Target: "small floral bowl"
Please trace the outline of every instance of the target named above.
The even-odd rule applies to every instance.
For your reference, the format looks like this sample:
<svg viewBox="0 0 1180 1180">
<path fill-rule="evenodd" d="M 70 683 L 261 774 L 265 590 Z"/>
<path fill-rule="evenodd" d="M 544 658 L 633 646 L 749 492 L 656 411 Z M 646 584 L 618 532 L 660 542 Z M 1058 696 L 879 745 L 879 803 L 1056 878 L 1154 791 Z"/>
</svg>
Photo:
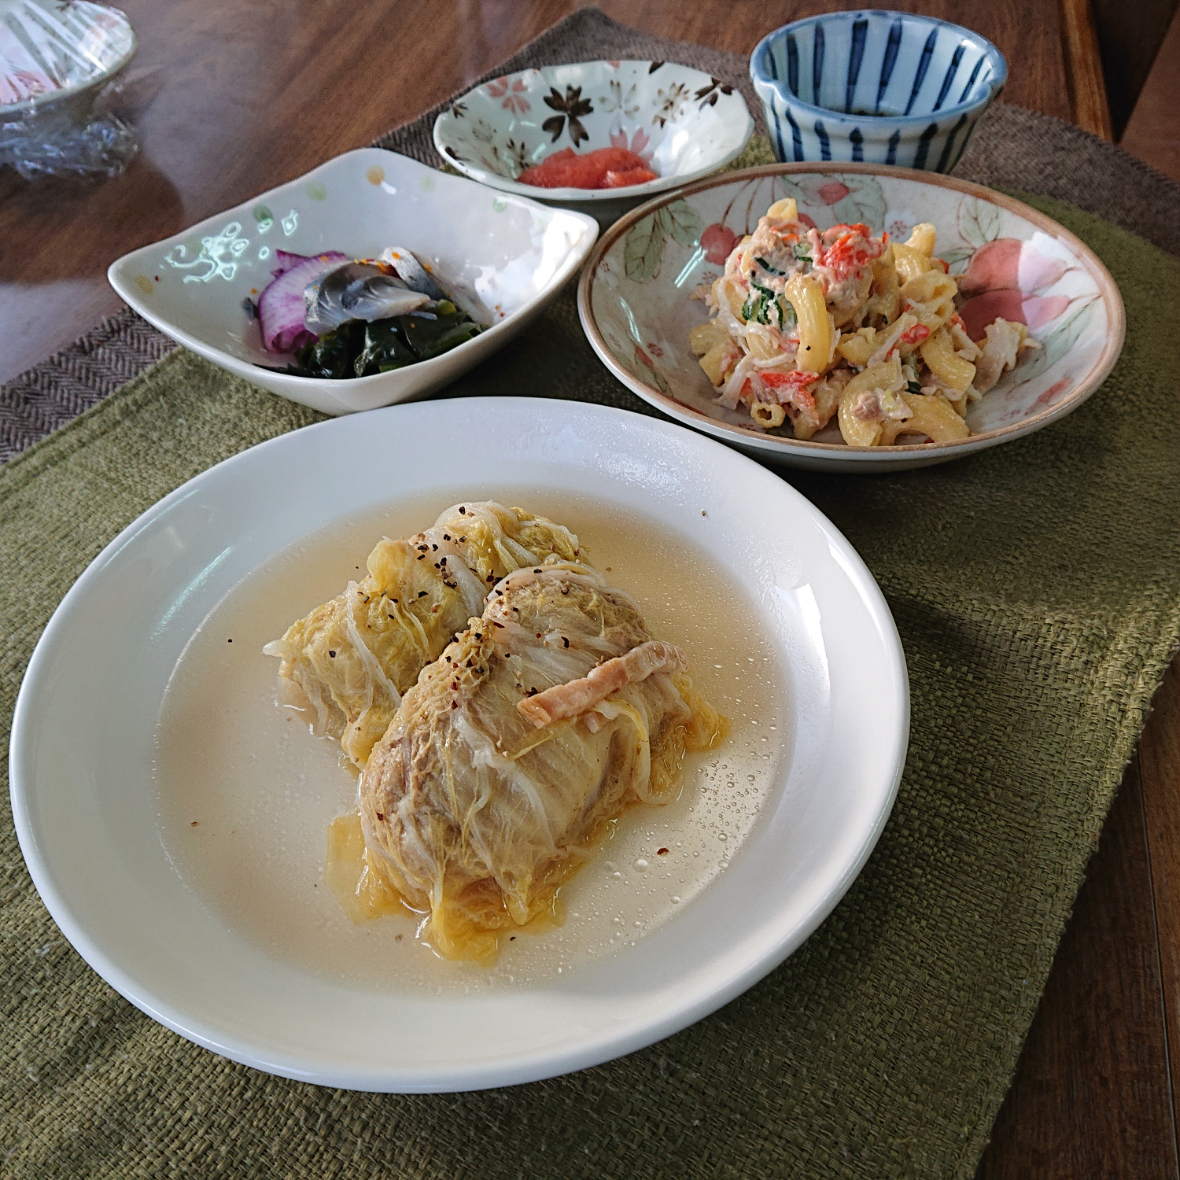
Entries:
<svg viewBox="0 0 1180 1180">
<path fill-rule="evenodd" d="M 583 268 L 577 300 L 582 325 L 597 355 L 622 383 L 667 415 L 764 460 L 811 469 L 859 473 L 905 469 L 943 462 L 1022 437 L 1072 412 L 1102 384 L 1118 357 L 1124 340 L 1125 312 L 1119 291 L 1106 268 L 1084 243 L 1045 215 L 1005 195 L 954 178 L 870 164 L 846 164 L 828 172 L 806 164 L 778 164 L 705 179 L 653 200 L 620 220 L 603 235 Z M 743 410 L 725 409 L 690 346 L 690 331 L 710 317 L 705 303 L 692 294 L 719 276 L 731 251 L 773 202 L 785 198 L 796 200 L 802 222 L 824 230 L 836 223 L 862 223 L 903 241 L 917 222 L 931 222 L 936 228 L 935 250 L 957 281 L 962 302 L 959 311 L 973 336 L 998 317 L 1026 325 L 1037 346 L 966 412 L 970 436 L 952 441 L 873 446 L 847 446 L 834 423 L 807 441 L 794 438 L 788 425 L 764 430 Z"/>
<path fill-rule="evenodd" d="M 1005 60 L 993 44 L 966 28 L 933 18 L 873 9 L 821 15 L 789 24 L 765 36 L 751 55 L 750 74 L 763 104 L 775 154 L 780 161 L 860 161 L 948 173 L 958 161 L 978 119 L 1002 89 L 1008 75 Z"/>
<path fill-rule="evenodd" d="M 740 155 L 753 133 L 753 121 L 741 95 L 731 85 L 698 70 L 668 62 L 636 61 L 599 61 L 525 70 L 478 86 L 446 109 L 435 122 L 433 135 L 436 148 L 448 163 L 473 179 L 507 192 L 576 209 L 608 224 L 636 204 L 655 194 L 714 172 Z M 568 147 L 580 153 L 620 146 L 638 154 L 659 176 L 648 183 L 612 189 L 542 188 L 516 181 L 522 170 Z"/>
</svg>

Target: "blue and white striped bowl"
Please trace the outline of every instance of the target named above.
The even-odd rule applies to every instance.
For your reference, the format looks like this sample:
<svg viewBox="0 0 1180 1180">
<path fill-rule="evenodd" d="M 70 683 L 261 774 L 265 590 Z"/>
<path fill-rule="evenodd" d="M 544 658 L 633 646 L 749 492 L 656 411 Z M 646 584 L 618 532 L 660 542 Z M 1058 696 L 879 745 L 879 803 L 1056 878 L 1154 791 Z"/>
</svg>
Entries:
<svg viewBox="0 0 1180 1180">
<path fill-rule="evenodd" d="M 969 29 L 933 18 L 876 10 L 824 14 L 789 24 L 765 36 L 751 55 L 750 74 L 763 105 L 775 155 L 781 161 L 861 161 L 947 173 L 956 164 L 979 117 L 1001 90 L 1007 78 L 1007 63 L 994 45 Z"/>
</svg>

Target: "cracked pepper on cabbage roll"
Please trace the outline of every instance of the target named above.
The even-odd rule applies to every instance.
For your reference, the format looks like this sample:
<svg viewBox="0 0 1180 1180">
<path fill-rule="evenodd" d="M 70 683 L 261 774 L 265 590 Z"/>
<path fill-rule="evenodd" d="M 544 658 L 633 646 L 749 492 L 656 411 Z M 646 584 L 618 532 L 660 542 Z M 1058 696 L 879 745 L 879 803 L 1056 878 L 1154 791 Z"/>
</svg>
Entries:
<svg viewBox="0 0 1180 1180">
<path fill-rule="evenodd" d="M 558 889 L 592 854 L 608 825 L 633 803 L 667 801 L 686 751 L 709 748 L 722 739 L 728 725 L 692 687 L 681 650 L 651 638 L 636 602 L 584 563 L 554 560 L 512 572 L 494 587 L 485 610 L 428 666 L 402 700 L 384 736 L 374 745 L 360 783 L 365 868 L 355 896 L 388 885 L 410 908 L 429 914 L 422 933 L 443 956 L 491 962 L 501 935 L 551 913 Z"/>
<path fill-rule="evenodd" d="M 432 527 L 406 540 L 383 539 L 367 557 L 367 576 L 290 626 L 282 638 L 266 645 L 265 654 L 281 657 L 280 682 L 284 702 L 313 711 L 318 731 L 336 737 L 352 764 L 363 770 L 373 745 L 385 731 L 407 689 L 470 619 L 481 614 L 490 586 L 510 572 L 551 559 L 576 560 L 583 556 L 575 536 L 559 524 L 492 502 L 458 504 L 443 512 Z"/>
</svg>

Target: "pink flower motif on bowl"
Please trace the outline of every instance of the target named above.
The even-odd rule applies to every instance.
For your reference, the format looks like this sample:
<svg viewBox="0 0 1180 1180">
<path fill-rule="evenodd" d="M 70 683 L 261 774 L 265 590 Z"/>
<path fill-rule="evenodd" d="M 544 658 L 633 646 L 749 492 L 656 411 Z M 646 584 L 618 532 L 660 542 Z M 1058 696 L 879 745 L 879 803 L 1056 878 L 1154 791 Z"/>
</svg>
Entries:
<svg viewBox="0 0 1180 1180">
<path fill-rule="evenodd" d="M 707 227 L 701 235 L 700 245 L 705 251 L 705 259 L 715 265 L 724 265 L 731 251 L 738 240 L 738 235 L 731 229 L 723 223 L 716 223 Z"/>
<path fill-rule="evenodd" d="M 974 340 L 982 340 L 986 333 L 986 328 L 998 318 L 1026 325 L 1034 331 L 1060 316 L 1070 305 L 1070 298 L 1064 295 L 1044 296 L 1028 295 L 1015 287 L 986 291 L 968 300 L 960 309 L 967 333 Z"/>
<path fill-rule="evenodd" d="M 612 147 L 628 150 L 639 156 L 646 164 L 650 165 L 654 153 L 650 150 L 643 150 L 649 147 L 651 141 L 643 129 L 639 127 L 634 133 L 629 142 L 626 131 L 620 130 L 610 133 L 610 142 Z"/>
<path fill-rule="evenodd" d="M 985 244 L 973 253 L 966 271 L 958 279 L 960 292 L 968 296 L 987 291 L 1010 289 L 1031 292 L 1052 286 L 1061 278 L 1065 271 L 1065 265 L 1059 260 L 1046 257 L 1028 242 L 1012 238 L 998 238 Z"/>
<path fill-rule="evenodd" d="M 826 205 L 834 205 L 850 194 L 851 190 L 849 186 L 839 181 L 833 180 L 821 186 L 818 190 L 818 195 Z"/>
<path fill-rule="evenodd" d="M 488 84 L 487 89 L 488 94 L 494 99 L 502 99 L 500 105 L 504 109 L 514 113 L 525 113 L 531 110 L 531 104 L 523 95 L 527 93 L 528 87 L 522 78 L 518 77 L 511 80 L 502 77 Z"/>
</svg>

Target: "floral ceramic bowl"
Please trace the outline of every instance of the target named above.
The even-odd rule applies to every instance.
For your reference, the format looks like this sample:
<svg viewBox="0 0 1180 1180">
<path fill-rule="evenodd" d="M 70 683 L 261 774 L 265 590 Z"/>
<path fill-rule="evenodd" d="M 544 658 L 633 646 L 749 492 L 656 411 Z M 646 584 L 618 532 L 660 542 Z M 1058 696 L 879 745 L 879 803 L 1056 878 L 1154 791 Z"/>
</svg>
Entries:
<svg viewBox="0 0 1180 1180">
<path fill-rule="evenodd" d="M 1125 313 L 1118 289 L 1106 268 L 1081 241 L 1046 216 L 1002 194 L 952 178 L 862 164 L 821 171 L 810 165 L 780 165 L 746 170 L 702 181 L 636 209 L 605 233 L 583 271 L 578 297 L 581 322 L 598 356 L 624 384 L 671 417 L 731 443 L 757 457 L 805 468 L 863 472 L 904 469 L 942 462 L 1028 434 L 1075 410 L 1109 375 L 1124 342 Z M 944 443 L 922 442 L 884 447 L 854 447 L 843 444 L 834 424 L 808 442 L 792 438 L 789 425 L 764 431 L 744 412 L 725 410 L 689 346 L 689 330 L 709 318 L 706 305 L 691 293 L 721 273 L 729 252 L 775 200 L 795 197 L 802 217 L 821 230 L 838 223 L 867 223 L 874 232 L 904 238 L 916 222 L 933 222 L 937 231 L 936 254 L 947 262 L 967 297 L 959 310 L 968 325 L 985 324 L 998 317 L 1025 324 L 1040 347 L 1025 354 L 1019 364 L 967 411 L 970 437 Z"/>
<path fill-rule="evenodd" d="M 966 28 L 930 17 L 873 10 L 822 14 L 784 26 L 764 37 L 751 55 L 750 72 L 754 87 L 762 101 L 776 157 L 782 161 L 862 161 L 947 173 L 958 161 L 976 122 L 1003 87 L 1008 73 L 1005 60 L 993 44 Z"/>
<path fill-rule="evenodd" d="M 128 64 L 136 51 L 136 39 L 126 15 L 114 8 L 85 0 L 62 3 L 57 0 L 2 0 L 0 10 L 0 123 L 76 97 L 103 85 Z"/>
<path fill-rule="evenodd" d="M 380 407 L 435 392 L 501 347 L 553 298 L 584 262 L 598 232 L 593 219 L 515 196 L 493 192 L 469 180 L 437 172 L 409 158 L 382 149 L 362 149 L 343 154 L 303 176 L 162 241 L 136 250 L 113 263 L 107 274 L 114 289 L 135 311 L 175 340 L 227 370 L 277 394 L 335 416 Z M 310 256 L 331 249 L 359 258 L 374 258 L 389 246 L 402 246 L 435 267 L 439 276 L 459 281 L 483 306 L 491 324 L 487 330 L 439 356 L 393 370 L 349 380 L 318 379 L 283 373 L 287 358 L 264 350 L 258 322 L 245 308 L 270 283 L 278 250 Z"/>
<path fill-rule="evenodd" d="M 714 172 L 741 154 L 753 131 L 753 122 L 742 96 L 731 86 L 701 71 L 673 63 L 641 61 L 599 61 L 525 70 L 476 87 L 440 115 L 434 125 L 434 145 L 448 162 L 471 178 L 507 192 L 581 209 L 605 222 L 652 195 Z M 541 188 L 516 182 L 522 170 L 567 147 L 581 153 L 614 146 L 629 149 L 644 159 L 659 176 L 644 184 L 612 189 Z"/>
</svg>

